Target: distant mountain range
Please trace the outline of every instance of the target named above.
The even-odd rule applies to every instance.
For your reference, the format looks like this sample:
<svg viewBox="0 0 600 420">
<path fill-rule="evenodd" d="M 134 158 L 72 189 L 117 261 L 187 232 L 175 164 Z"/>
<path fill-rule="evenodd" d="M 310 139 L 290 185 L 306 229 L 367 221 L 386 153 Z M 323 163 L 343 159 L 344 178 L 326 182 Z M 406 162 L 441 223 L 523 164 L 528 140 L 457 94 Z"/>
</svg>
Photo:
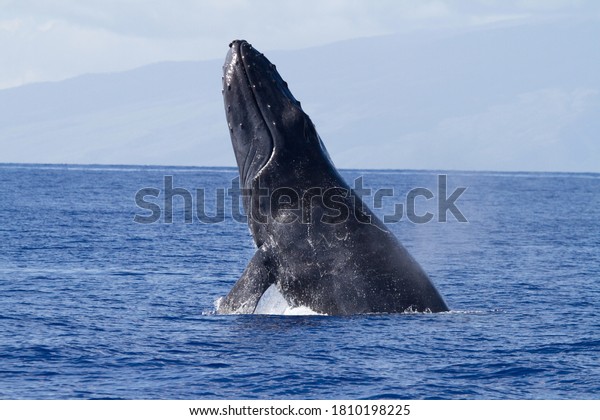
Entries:
<svg viewBox="0 0 600 420">
<path fill-rule="evenodd" d="M 394 35 L 353 40 L 297 51 L 263 51 L 275 64 L 312 119 L 338 168 L 383 168 L 600 172 L 600 26 L 595 22 L 554 22 L 539 24 L 503 26 L 466 30 Z M 85 75 L 59 82 L 38 83 L 0 91 L 0 162 L 131 164 L 235 166 L 221 99 L 221 60 L 198 62 L 163 62 L 119 73 Z"/>
</svg>

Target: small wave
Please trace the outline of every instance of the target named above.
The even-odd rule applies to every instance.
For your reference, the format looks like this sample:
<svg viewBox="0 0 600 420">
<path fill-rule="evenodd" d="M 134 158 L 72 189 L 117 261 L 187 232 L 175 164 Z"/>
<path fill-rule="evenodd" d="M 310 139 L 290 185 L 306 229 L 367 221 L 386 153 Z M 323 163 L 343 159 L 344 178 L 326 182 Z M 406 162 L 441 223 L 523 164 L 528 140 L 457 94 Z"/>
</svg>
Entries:
<svg viewBox="0 0 600 420">
<path fill-rule="evenodd" d="M 275 286 L 271 286 L 263 295 L 259 301 L 253 314 L 258 315 L 300 316 L 328 316 L 328 314 L 317 312 L 306 306 L 290 307 L 279 291 Z M 434 313 L 429 310 L 423 311 L 414 310 L 411 306 L 399 315 L 439 315 L 443 316 L 462 315 L 484 315 L 505 312 L 502 310 L 497 309 L 487 310 L 451 310 L 444 312 Z M 225 296 L 221 296 L 214 300 L 212 310 L 203 311 L 201 315 L 214 315 L 218 314 L 218 309 Z M 395 315 L 392 313 L 366 313 L 362 315 Z"/>
<path fill-rule="evenodd" d="M 496 313 L 502 312 L 504 311 L 498 310 L 449 310 L 451 311 L 444 312 L 441 314 L 456 315 L 480 315 Z"/>
<path fill-rule="evenodd" d="M 266 293 L 261 298 L 253 314 L 258 315 L 272 315 L 295 316 L 312 316 L 316 315 L 323 316 L 328 315 L 316 312 L 306 306 L 290 307 L 276 288 L 272 289 L 270 287 Z M 205 311 L 201 313 L 204 315 L 214 315 L 218 313 L 218 309 L 224 297 L 219 297 L 213 302 L 214 308 L 210 311 Z"/>
<path fill-rule="evenodd" d="M 320 313 L 316 312 L 309 308 L 304 306 L 300 306 L 300 307 L 291 308 L 287 308 L 282 315 L 295 316 L 312 316 L 316 315 L 321 316 L 327 316 L 327 314 Z"/>
</svg>

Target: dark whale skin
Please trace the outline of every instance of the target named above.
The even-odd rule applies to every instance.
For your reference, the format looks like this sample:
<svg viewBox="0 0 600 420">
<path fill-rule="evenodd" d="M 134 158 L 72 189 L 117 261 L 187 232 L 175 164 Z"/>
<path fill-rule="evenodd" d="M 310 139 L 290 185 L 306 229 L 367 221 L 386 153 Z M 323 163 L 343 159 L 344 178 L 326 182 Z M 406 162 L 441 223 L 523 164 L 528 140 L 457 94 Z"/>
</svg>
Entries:
<svg viewBox="0 0 600 420">
<path fill-rule="evenodd" d="M 220 304 L 217 312 L 224 314 L 252 313 L 265 290 L 275 284 L 291 307 L 304 306 L 316 312 L 331 315 L 346 315 L 370 313 L 429 312 L 448 311 L 448 307 L 426 273 L 392 233 L 363 203 L 343 179 L 333 164 L 313 124 L 271 62 L 246 41 L 236 40 L 231 43 L 224 67 L 223 84 L 224 104 L 232 142 L 240 174 L 241 187 L 246 191 L 243 202 L 257 251 L 240 278 Z"/>
</svg>

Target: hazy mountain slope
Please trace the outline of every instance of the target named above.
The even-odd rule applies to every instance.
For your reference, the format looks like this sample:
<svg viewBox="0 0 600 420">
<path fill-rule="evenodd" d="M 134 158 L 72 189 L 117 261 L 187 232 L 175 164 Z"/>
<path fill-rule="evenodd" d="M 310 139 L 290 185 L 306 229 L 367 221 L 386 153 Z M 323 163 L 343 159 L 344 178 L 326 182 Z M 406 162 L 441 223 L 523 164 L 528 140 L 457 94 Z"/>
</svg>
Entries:
<svg viewBox="0 0 600 420">
<path fill-rule="evenodd" d="M 226 163 L 219 155 L 229 151 L 229 144 L 224 144 L 223 107 L 220 98 L 220 73 L 216 63 L 195 63 L 183 62 L 155 64 L 123 73 L 87 75 L 61 82 L 35 84 L 0 92 L 0 105 L 8 111 L 0 114 L 0 158 L 6 162 L 37 162 L 198 164 Z"/>
<path fill-rule="evenodd" d="M 557 22 L 534 25 L 508 26 L 460 32 L 444 32 L 359 39 L 306 50 L 267 52 L 311 117 L 336 163 L 341 167 L 593 171 L 600 171 L 600 48 L 600 26 L 593 22 L 562 23 Z M 88 75 L 56 83 L 42 83 L 0 91 L 0 162 L 175 164 L 188 165 L 234 165 L 220 94 L 221 60 L 204 62 L 161 63 L 121 73 Z"/>
</svg>

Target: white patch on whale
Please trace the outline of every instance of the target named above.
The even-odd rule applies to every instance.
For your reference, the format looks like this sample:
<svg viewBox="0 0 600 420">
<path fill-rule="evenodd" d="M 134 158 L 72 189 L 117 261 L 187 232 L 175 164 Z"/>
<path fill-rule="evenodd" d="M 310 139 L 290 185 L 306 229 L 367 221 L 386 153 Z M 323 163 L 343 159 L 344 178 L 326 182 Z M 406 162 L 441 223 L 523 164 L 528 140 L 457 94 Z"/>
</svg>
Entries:
<svg viewBox="0 0 600 420">
<path fill-rule="evenodd" d="M 301 306 L 292 308 L 281 293 L 276 284 L 272 284 L 264 293 L 259 300 L 253 314 L 274 315 L 323 315 L 316 312 L 307 307 Z"/>
</svg>

